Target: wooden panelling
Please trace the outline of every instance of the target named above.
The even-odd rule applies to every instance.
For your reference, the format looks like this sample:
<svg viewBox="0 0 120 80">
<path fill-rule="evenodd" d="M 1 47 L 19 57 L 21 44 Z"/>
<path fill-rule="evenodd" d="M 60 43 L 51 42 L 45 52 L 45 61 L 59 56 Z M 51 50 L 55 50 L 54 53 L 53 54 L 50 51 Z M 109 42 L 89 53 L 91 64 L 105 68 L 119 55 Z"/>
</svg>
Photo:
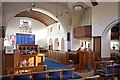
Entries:
<svg viewBox="0 0 120 80">
<path fill-rule="evenodd" d="M 30 66 L 38 66 L 40 64 L 44 64 L 43 60 L 44 54 L 34 54 L 28 55 L 20 54 L 22 53 L 18 50 L 16 50 L 14 54 L 14 67 L 16 67 L 20 66 L 20 63 L 25 60 L 29 62 L 30 64 Z"/>
<path fill-rule="evenodd" d="M 3 60 L 2 63 L 3 70 L 2 70 L 4 75 L 5 73 L 6 75 L 6 68 L 14 67 L 18 67 L 19 66 L 21 61 L 26 60 L 29 62 L 30 62 L 31 66 L 37 66 L 43 64 L 44 64 L 44 54 L 37 54 L 29 55 L 25 55 L 21 54 L 19 50 L 17 50 L 13 53 L 15 54 L 5 54 L 5 53 L 3 50 L 2 59 Z"/>
<path fill-rule="evenodd" d="M 38 50 L 36 51 L 39 52 L 38 47 L 38 45 L 24 45 L 20 44 L 22 45 L 18 45 L 17 49 L 20 50 L 21 47 L 21 50 L 24 50 L 24 47 L 26 51 L 29 47 L 29 50 L 31 50 L 31 48 Z"/>
<path fill-rule="evenodd" d="M 89 70 L 93 68 L 94 60 L 94 54 L 96 53 L 89 51 L 91 52 L 85 51 L 87 50 L 81 51 L 82 50 L 78 51 L 79 55 L 79 71 L 81 71 L 81 72 L 88 69 Z"/>
<path fill-rule="evenodd" d="M 75 28 L 74 29 L 74 36 L 76 39 L 85 38 L 91 38 L 92 32 L 92 26 L 91 25 L 89 26 L 83 26 Z"/>
<path fill-rule="evenodd" d="M 76 52 L 68 52 L 69 54 L 69 60 L 72 60 L 73 62 L 73 64 L 79 64 L 79 54 Z"/>
<path fill-rule="evenodd" d="M 6 68 L 10 67 L 14 67 L 14 55 L 12 54 L 8 54 L 10 55 L 5 55 L 5 66 Z"/>
<path fill-rule="evenodd" d="M 69 61 L 69 54 L 67 52 L 57 51 L 49 50 L 48 53 L 48 58 L 56 62 L 57 62 L 68 65 Z"/>
<path fill-rule="evenodd" d="M 45 14 L 37 11 L 31 10 L 33 11 L 29 12 L 26 10 L 24 11 L 23 11 L 19 13 L 16 15 L 14 16 L 17 17 L 27 17 L 32 18 L 41 22 L 47 26 L 51 25 L 52 24 L 57 22 L 57 21 Z"/>
<path fill-rule="evenodd" d="M 4 50 L 2 53 L 2 68 L 3 66 L 2 72 L 3 70 L 2 74 L 4 75 L 6 73 L 5 69 L 10 67 L 14 67 L 14 55 L 12 54 L 5 54 Z"/>
<path fill-rule="evenodd" d="M 2 75 L 6 74 L 5 73 L 5 51 L 1 51 L 2 53 Z"/>
<path fill-rule="evenodd" d="M 27 72 L 25 73 L 38 72 L 45 71 L 46 70 L 46 66 L 44 65 L 39 65 L 41 66 L 37 66 L 27 67 L 16 67 L 6 68 L 7 74 L 8 75 L 12 74 L 10 73 L 14 74 L 14 72 L 18 73 L 19 71 L 19 74 L 24 74 L 26 69 Z"/>
<path fill-rule="evenodd" d="M 74 37 L 77 39 L 86 37 L 85 36 L 85 31 L 84 27 L 77 27 L 79 28 L 75 28 L 74 31 Z"/>
<path fill-rule="evenodd" d="M 85 26 L 85 37 L 87 38 L 91 38 L 92 34 L 92 26 Z"/>
</svg>

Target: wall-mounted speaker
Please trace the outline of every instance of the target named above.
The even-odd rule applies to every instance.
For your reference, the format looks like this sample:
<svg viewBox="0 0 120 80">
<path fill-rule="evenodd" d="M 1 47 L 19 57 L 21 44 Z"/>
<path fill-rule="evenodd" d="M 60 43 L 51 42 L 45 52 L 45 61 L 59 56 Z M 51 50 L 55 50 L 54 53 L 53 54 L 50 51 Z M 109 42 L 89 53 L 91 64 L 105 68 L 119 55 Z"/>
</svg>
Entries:
<svg viewBox="0 0 120 80">
<path fill-rule="evenodd" d="M 5 30 L 4 26 L 0 26 L 0 38 L 5 38 Z"/>
<path fill-rule="evenodd" d="M 70 41 L 70 32 L 67 32 L 67 41 Z"/>
</svg>

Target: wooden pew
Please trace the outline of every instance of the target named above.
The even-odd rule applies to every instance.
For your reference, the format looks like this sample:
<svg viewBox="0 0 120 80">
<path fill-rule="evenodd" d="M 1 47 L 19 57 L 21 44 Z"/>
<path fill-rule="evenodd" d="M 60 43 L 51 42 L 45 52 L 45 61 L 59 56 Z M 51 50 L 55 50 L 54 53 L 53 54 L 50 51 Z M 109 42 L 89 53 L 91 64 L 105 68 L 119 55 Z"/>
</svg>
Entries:
<svg viewBox="0 0 120 80">
<path fill-rule="evenodd" d="M 41 66 L 28 67 L 19 67 L 13 68 L 15 67 L 10 68 L 6 68 L 7 74 L 7 75 L 17 73 L 21 74 L 27 72 L 28 73 L 41 71 L 45 71 L 46 69 L 46 65 L 39 65 Z"/>
<path fill-rule="evenodd" d="M 62 51 L 57 51 L 49 50 L 48 53 L 48 59 L 52 60 L 59 63 L 67 65 L 69 64 L 69 53 Z"/>
<path fill-rule="evenodd" d="M 85 50 L 80 50 L 78 51 L 79 55 L 79 71 L 82 72 L 88 69 L 89 70 L 93 68 L 95 56 L 93 55 L 96 54 L 92 51 L 87 51 L 87 49 L 83 49 Z"/>
<path fill-rule="evenodd" d="M 15 76 L 27 75 L 27 74 L 32 76 L 30 78 L 32 79 L 34 74 L 46 73 L 46 79 L 49 79 L 49 75 L 50 77 L 49 73 L 50 73 L 54 72 L 52 73 L 56 72 L 60 72 L 60 80 L 62 79 L 64 74 L 63 73 L 64 71 L 68 71 L 73 70 L 72 77 L 73 79 L 74 77 L 74 70 L 76 69 L 72 68 L 67 68 L 69 69 L 64 69 L 56 70 L 52 70 L 38 71 L 32 71 L 28 73 L 15 74 L 11 74 L 0 76 L 0 79 L 4 77 L 10 77 L 11 79 L 12 80 L 13 80 Z M 9 69 L 7 69 L 11 71 L 12 69 L 13 68 Z M 16 70 L 18 69 L 20 68 L 16 68 Z M 15 70 L 14 68 L 13 70 Z M 21 70 L 23 70 L 22 68 Z M 39 68 L 40 70 L 40 67 Z M 26 69 L 26 68 L 25 67 L 25 69 Z M 32 68 L 31 67 L 31 69 L 32 69 Z"/>
</svg>

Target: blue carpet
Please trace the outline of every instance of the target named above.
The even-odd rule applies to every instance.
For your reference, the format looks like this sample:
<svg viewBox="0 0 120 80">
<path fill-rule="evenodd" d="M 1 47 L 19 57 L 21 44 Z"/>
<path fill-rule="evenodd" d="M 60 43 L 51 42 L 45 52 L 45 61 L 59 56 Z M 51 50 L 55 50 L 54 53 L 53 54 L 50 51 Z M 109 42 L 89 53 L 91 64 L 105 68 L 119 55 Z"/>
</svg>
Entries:
<svg viewBox="0 0 120 80">
<path fill-rule="evenodd" d="M 64 65 L 53 61 L 48 59 L 45 59 L 45 60 L 44 64 L 47 65 L 47 70 L 53 70 L 66 68 L 72 68 L 70 66 Z"/>
<path fill-rule="evenodd" d="M 64 65 L 53 61 L 48 59 L 45 59 L 45 60 L 44 64 L 47 65 L 47 70 L 56 70 L 66 68 L 71 68 L 71 66 Z M 82 77 L 76 74 L 74 74 L 74 78 L 77 79 L 82 78 Z"/>
</svg>

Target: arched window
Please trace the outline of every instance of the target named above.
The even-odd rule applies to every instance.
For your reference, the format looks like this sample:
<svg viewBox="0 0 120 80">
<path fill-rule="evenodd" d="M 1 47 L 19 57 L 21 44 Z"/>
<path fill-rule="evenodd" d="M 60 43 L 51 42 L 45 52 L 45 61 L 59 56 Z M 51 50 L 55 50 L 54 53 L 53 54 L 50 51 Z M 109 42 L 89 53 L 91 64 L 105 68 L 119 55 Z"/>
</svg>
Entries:
<svg viewBox="0 0 120 80">
<path fill-rule="evenodd" d="M 26 32 L 31 33 L 32 32 L 31 27 L 32 29 L 31 22 L 30 20 L 21 19 L 20 22 L 20 31 L 22 32 Z"/>
</svg>

